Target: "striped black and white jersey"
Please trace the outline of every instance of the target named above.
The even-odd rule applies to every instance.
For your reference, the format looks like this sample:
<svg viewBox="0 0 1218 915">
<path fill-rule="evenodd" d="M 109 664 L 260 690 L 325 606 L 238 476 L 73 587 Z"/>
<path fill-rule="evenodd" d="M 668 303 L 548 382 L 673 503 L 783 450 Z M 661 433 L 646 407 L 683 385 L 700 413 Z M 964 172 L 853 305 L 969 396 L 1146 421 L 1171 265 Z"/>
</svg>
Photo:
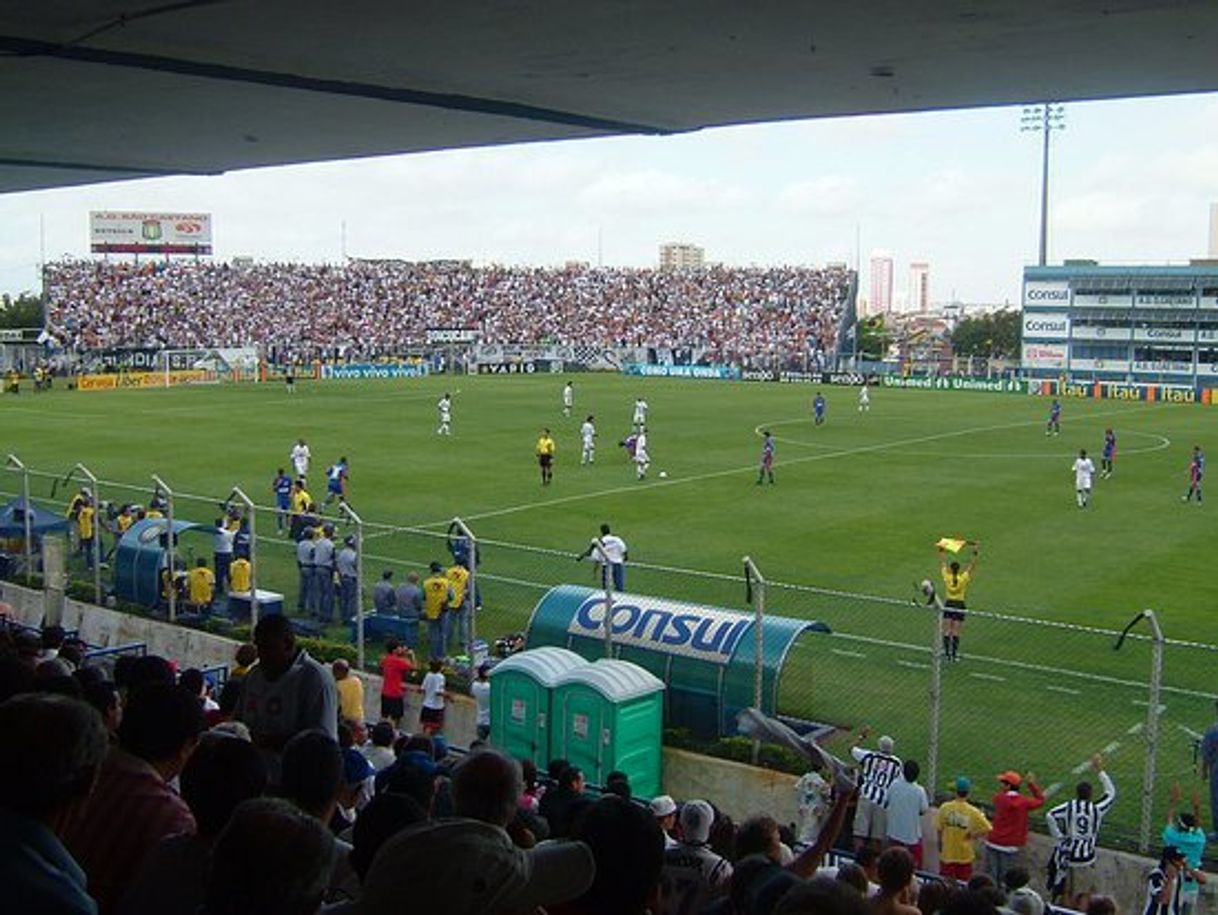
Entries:
<svg viewBox="0 0 1218 915">
<path fill-rule="evenodd" d="M 1104 791 L 1103 795 L 1096 801 L 1074 799 L 1055 806 L 1046 815 L 1049 831 L 1056 840 L 1060 858 L 1065 866 L 1083 866 L 1091 864 L 1095 860 L 1097 838 L 1104 815 L 1110 810 L 1115 800 L 1116 793 L 1114 784 L 1106 772 L 1100 771 L 1098 776 Z"/>
<path fill-rule="evenodd" d="M 855 747 L 851 750 L 853 758 L 859 763 L 860 778 L 859 796 L 881 806 L 886 803 L 889 786 L 902 774 L 902 761 L 894 755 Z"/>
<path fill-rule="evenodd" d="M 1182 903 L 1182 890 L 1183 880 L 1180 875 L 1176 875 L 1168 901 L 1163 903 L 1160 899 L 1167 877 L 1161 867 L 1156 867 L 1149 875 L 1147 879 L 1147 899 L 1143 915 L 1179 915 Z"/>
</svg>

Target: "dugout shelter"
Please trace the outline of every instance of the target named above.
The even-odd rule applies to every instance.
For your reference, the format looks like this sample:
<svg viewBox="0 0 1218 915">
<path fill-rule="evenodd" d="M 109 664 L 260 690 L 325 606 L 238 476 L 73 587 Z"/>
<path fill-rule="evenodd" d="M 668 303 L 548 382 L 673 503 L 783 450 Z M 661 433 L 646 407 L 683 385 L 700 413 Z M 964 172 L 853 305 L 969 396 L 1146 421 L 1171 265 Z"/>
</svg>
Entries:
<svg viewBox="0 0 1218 915">
<path fill-rule="evenodd" d="M 756 646 L 755 615 L 733 610 L 622 592 L 613 596 L 613 657 L 636 664 L 666 684 L 663 701 L 665 727 L 684 728 L 697 735 L 709 737 L 735 734 L 735 714 L 754 704 Z M 566 584 L 551 588 L 536 605 L 526 631 L 526 649 L 553 646 L 570 649 L 590 661 L 606 657 L 604 625 L 605 591 Z M 767 614 L 762 621 L 762 684 L 760 708 L 768 715 L 777 716 L 779 684 L 784 663 L 796 639 L 806 631 L 829 633 L 827 624 Z"/>
<path fill-rule="evenodd" d="M 168 518 L 148 518 L 133 524 L 118 541 L 113 560 L 113 575 L 114 593 L 117 598 L 155 608 L 161 602 L 161 590 L 159 584 L 159 571 L 168 566 Z M 174 519 L 173 524 L 178 569 L 183 570 L 194 564 L 194 555 L 210 556 L 210 528 L 194 523 Z M 199 532 L 188 540 L 183 540 L 183 534 Z"/>
</svg>

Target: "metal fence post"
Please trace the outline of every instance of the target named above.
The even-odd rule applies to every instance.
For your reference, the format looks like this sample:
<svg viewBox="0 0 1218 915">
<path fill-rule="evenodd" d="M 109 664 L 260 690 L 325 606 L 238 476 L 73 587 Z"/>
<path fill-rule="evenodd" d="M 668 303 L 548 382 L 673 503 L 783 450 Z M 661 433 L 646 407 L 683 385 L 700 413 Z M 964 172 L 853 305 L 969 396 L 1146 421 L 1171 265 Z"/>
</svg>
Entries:
<svg viewBox="0 0 1218 915">
<path fill-rule="evenodd" d="M 229 496 L 229 500 L 236 497 L 244 504 L 249 524 L 249 539 L 250 543 L 248 560 L 250 564 L 250 609 L 251 627 L 256 627 L 258 620 L 259 603 L 258 605 L 256 549 L 257 540 L 256 531 L 256 505 L 240 487 L 235 486 Z"/>
<path fill-rule="evenodd" d="M 467 592 L 467 597 L 469 601 L 468 624 L 465 631 L 461 634 L 463 638 L 463 645 L 466 655 L 473 659 L 473 646 L 476 636 L 476 612 L 479 607 L 479 595 L 477 581 L 477 568 L 478 562 L 477 539 L 473 533 L 460 517 L 455 517 L 453 523 L 468 543 L 468 568 L 470 575 Z"/>
<path fill-rule="evenodd" d="M 357 665 L 360 670 L 364 670 L 365 662 L 365 611 L 363 595 L 363 548 L 364 544 L 363 531 L 364 523 L 361 518 L 349 505 L 346 501 L 338 501 L 339 511 L 355 525 L 356 531 L 356 552 L 357 556 L 356 567 L 356 589 L 357 597 L 356 620 Z"/>
<path fill-rule="evenodd" d="M 176 598 L 177 594 L 176 577 L 176 540 L 174 528 L 174 496 L 173 492 L 158 475 L 152 473 L 151 477 L 157 489 L 158 494 L 163 493 L 166 498 L 167 546 L 168 598 L 168 618 L 170 622 L 176 622 Z"/>
<path fill-rule="evenodd" d="M 762 704 L 764 676 L 764 649 L 765 579 L 749 556 L 745 556 L 742 560 L 745 568 L 746 594 L 752 601 L 755 615 L 754 626 L 755 644 L 753 704 L 760 712 L 763 708 Z M 752 755 L 753 763 L 757 764 L 760 751 L 760 740 L 756 738 L 753 742 Z"/>
<path fill-rule="evenodd" d="M 1146 609 L 1143 614 L 1150 624 L 1153 631 L 1151 676 L 1149 681 L 1148 712 L 1146 728 L 1146 756 L 1141 803 L 1141 822 L 1139 838 L 1139 850 L 1145 854 L 1150 847 L 1153 824 L 1153 807 L 1161 707 L 1160 703 L 1164 645 L 1164 636 L 1153 610 Z"/>
<path fill-rule="evenodd" d="M 32 528 L 29 477 L 29 471 L 16 455 L 9 453 L 7 457 L 7 468 L 13 470 L 20 471 L 22 476 L 22 488 L 24 504 L 24 548 L 25 575 L 27 587 L 32 584 L 33 562 Z"/>
<path fill-rule="evenodd" d="M 928 743 L 926 765 L 927 770 L 925 783 L 931 787 L 932 797 L 938 786 L 938 762 L 940 735 L 940 724 L 942 697 L 941 686 L 942 659 L 941 612 L 937 600 L 928 605 L 931 627 L 931 656 L 929 686 L 929 704 Z"/>
<path fill-rule="evenodd" d="M 92 500 L 94 512 L 93 519 L 93 543 L 92 548 L 93 556 L 94 600 L 97 605 L 102 605 L 101 573 L 100 528 L 100 518 L 99 514 L 101 504 L 97 477 L 83 463 L 77 463 L 69 472 L 67 478 L 71 479 L 77 473 L 81 474 L 89 483 L 90 496 Z"/>
</svg>

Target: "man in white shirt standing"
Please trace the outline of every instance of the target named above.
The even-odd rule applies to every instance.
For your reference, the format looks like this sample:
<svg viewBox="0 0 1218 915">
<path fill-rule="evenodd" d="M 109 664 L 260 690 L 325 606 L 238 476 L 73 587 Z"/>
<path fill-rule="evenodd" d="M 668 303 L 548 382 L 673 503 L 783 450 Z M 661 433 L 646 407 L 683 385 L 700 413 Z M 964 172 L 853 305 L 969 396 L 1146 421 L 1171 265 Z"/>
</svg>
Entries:
<svg viewBox="0 0 1218 915">
<path fill-rule="evenodd" d="M 311 455 L 310 449 L 304 439 L 300 438 L 290 451 L 290 459 L 295 471 L 297 477 L 307 477 Z"/>
<path fill-rule="evenodd" d="M 641 396 L 635 400 L 633 412 L 632 421 L 633 428 L 641 432 L 647 421 L 648 404 Z"/>
<path fill-rule="evenodd" d="M 1072 466 L 1076 479 L 1076 500 L 1079 508 L 1088 508 L 1095 468 L 1085 449 L 1080 449 L 1079 456 L 1074 462 Z"/>
<path fill-rule="evenodd" d="M 475 701 L 476 713 L 476 728 L 477 738 L 484 741 L 489 738 L 491 731 L 491 685 L 488 678 L 489 664 L 485 661 L 478 666 L 476 673 L 476 678 L 470 685 L 470 694 Z"/>
<path fill-rule="evenodd" d="M 590 464 L 594 463 L 595 455 L 595 442 L 596 432 L 593 420 L 593 415 L 588 415 L 581 427 L 582 450 L 581 459 L 581 465 Z"/>
<path fill-rule="evenodd" d="M 858 394 L 858 408 L 859 412 L 869 412 L 870 407 L 869 390 L 868 385 L 864 382 Z"/>
<path fill-rule="evenodd" d="M 886 839 L 889 846 L 900 846 L 909 851 L 916 868 L 921 869 L 923 860 L 922 829 L 922 817 L 928 809 L 928 799 L 924 788 L 916 782 L 921 769 L 915 760 L 904 760 L 902 778 L 895 780 L 888 788 L 886 803 Z"/>
<path fill-rule="evenodd" d="M 438 418 L 439 424 L 436 433 L 438 435 L 451 435 L 451 399 L 450 394 L 446 392 L 437 403 Z"/>
<path fill-rule="evenodd" d="M 647 448 L 648 443 L 646 430 L 640 427 L 636 437 L 634 459 L 636 466 L 637 479 L 641 481 L 645 479 L 650 462 L 649 454 Z"/>
<path fill-rule="evenodd" d="M 607 586 L 611 579 L 614 591 L 621 592 L 625 590 L 624 577 L 624 565 L 628 557 L 627 545 L 622 538 L 612 534 L 608 523 L 600 525 L 600 536 L 593 539 L 587 549 L 576 557 L 577 561 L 591 556 L 601 569 L 602 584 Z"/>
<path fill-rule="evenodd" d="M 570 417 L 574 403 L 574 398 L 573 383 L 569 381 L 564 386 L 562 397 L 563 407 L 563 413 L 564 417 Z"/>
</svg>

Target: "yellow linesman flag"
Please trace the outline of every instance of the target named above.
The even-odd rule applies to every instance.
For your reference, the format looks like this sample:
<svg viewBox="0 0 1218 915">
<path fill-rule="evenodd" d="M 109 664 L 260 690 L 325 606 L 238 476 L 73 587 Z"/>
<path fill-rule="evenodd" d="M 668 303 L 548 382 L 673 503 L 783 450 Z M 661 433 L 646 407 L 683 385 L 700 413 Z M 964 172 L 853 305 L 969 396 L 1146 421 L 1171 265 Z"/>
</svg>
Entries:
<svg viewBox="0 0 1218 915">
<path fill-rule="evenodd" d="M 937 541 L 936 546 L 952 553 L 957 553 L 967 545 L 969 541 L 962 539 L 944 537 Z"/>
</svg>

